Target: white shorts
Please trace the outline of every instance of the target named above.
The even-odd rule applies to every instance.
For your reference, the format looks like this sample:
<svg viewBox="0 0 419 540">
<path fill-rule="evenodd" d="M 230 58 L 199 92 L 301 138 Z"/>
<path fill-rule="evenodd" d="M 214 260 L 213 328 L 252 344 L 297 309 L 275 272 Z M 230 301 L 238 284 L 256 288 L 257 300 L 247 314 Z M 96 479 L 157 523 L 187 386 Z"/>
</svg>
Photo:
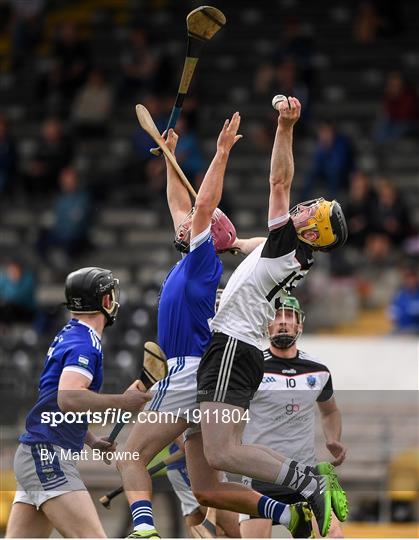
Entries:
<svg viewBox="0 0 419 540">
<path fill-rule="evenodd" d="M 17 449 L 14 460 L 14 470 L 17 481 L 16 494 L 13 503 L 21 502 L 32 505 L 39 509 L 44 502 L 68 492 L 87 489 L 81 478 L 79 472 L 71 460 L 61 459 L 62 448 L 48 443 L 39 443 L 34 445 L 20 444 Z M 47 450 L 50 457 L 45 456 Z"/>
<path fill-rule="evenodd" d="M 181 503 L 182 515 L 185 516 L 192 514 L 195 510 L 199 509 L 200 506 L 191 489 L 189 478 L 185 467 L 181 469 L 167 469 L 167 476 L 175 492 Z"/>
<path fill-rule="evenodd" d="M 154 398 L 147 403 L 145 410 L 172 412 L 176 415 L 193 423 L 193 411 L 200 408 L 196 400 L 197 386 L 196 375 L 200 361 L 199 357 L 186 356 L 182 357 L 172 358 L 168 360 L 168 376 L 154 385 L 149 391 L 154 394 Z"/>
</svg>

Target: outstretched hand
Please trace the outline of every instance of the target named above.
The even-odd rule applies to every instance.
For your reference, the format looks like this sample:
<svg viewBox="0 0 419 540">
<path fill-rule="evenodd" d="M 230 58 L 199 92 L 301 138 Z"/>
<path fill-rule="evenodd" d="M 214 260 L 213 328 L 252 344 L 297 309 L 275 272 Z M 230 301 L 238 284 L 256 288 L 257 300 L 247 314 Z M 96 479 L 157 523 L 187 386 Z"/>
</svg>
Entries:
<svg viewBox="0 0 419 540">
<path fill-rule="evenodd" d="M 237 132 L 239 128 L 241 119 L 239 112 L 235 112 L 230 120 L 226 120 L 220 133 L 217 142 L 217 150 L 221 150 L 229 153 L 231 149 L 238 140 L 242 138 L 242 135 L 238 135 Z"/>
<path fill-rule="evenodd" d="M 279 126 L 290 128 L 297 122 L 300 117 L 301 111 L 301 104 L 297 98 L 293 97 L 288 97 L 288 99 L 281 102 L 278 107 L 279 116 L 278 121 Z"/>
</svg>

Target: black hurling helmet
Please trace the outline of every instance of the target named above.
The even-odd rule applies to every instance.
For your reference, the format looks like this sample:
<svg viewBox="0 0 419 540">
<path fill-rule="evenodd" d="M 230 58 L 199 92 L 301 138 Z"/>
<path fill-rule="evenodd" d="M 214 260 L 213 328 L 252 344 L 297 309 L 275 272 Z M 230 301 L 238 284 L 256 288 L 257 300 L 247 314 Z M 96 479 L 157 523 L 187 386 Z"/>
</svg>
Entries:
<svg viewBox="0 0 419 540">
<path fill-rule="evenodd" d="M 100 312 L 104 314 L 106 318 L 106 326 L 112 325 L 116 319 L 119 307 L 119 280 L 115 278 L 110 270 L 94 267 L 87 267 L 75 271 L 69 274 L 66 279 L 65 286 L 66 305 L 67 309 L 74 313 L 95 313 Z M 111 295 L 112 302 L 109 309 L 103 306 L 103 297 L 108 294 Z"/>
</svg>

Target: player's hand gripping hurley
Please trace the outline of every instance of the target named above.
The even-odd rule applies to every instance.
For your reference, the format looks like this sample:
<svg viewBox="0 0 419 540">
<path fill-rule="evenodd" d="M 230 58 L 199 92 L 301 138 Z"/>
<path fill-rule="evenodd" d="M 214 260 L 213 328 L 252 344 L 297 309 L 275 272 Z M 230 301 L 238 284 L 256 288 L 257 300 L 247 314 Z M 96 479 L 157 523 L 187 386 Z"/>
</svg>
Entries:
<svg viewBox="0 0 419 540">
<path fill-rule="evenodd" d="M 174 155 L 156 126 L 147 108 L 140 104 L 136 104 L 136 111 L 137 117 L 141 126 L 153 139 L 158 145 L 176 171 L 180 179 L 192 197 L 196 199 L 197 194 L 179 165 Z M 217 149 L 229 152 L 233 146 L 243 135 L 236 135 L 240 124 L 240 116 L 237 111 L 230 120 L 226 120 L 217 140 Z"/>
<path fill-rule="evenodd" d="M 187 27 L 187 51 L 180 83 L 177 95 L 166 130 L 167 133 L 170 128 L 174 128 L 180 115 L 185 97 L 188 91 L 197 64 L 204 46 L 226 23 L 226 18 L 222 12 L 215 7 L 207 6 L 200 6 L 188 14 L 186 19 Z M 149 149 L 151 153 L 157 156 L 161 155 L 161 147 Z"/>
<path fill-rule="evenodd" d="M 160 380 L 166 377 L 168 372 L 166 356 L 165 355 L 158 345 L 152 342 L 146 342 L 144 346 L 144 354 L 142 371 L 139 380 L 133 384 L 140 390 L 147 390 Z M 120 422 L 115 425 L 108 438 L 109 442 L 113 443 L 124 426 L 125 422 Z"/>
<path fill-rule="evenodd" d="M 141 126 L 154 140 L 170 162 L 178 174 L 180 179 L 193 198 L 196 198 L 197 194 L 177 162 L 176 159 L 168 147 L 164 139 L 161 135 L 152 118 L 148 110 L 142 104 L 136 104 L 136 112 L 138 120 Z"/>
</svg>

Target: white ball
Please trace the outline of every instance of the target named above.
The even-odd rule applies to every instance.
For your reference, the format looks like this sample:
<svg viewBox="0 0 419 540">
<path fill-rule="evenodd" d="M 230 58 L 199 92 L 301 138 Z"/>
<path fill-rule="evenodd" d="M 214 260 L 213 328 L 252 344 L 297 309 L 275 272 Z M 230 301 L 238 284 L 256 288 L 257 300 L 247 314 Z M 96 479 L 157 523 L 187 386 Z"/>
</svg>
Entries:
<svg viewBox="0 0 419 540">
<path fill-rule="evenodd" d="M 280 102 L 288 100 L 286 99 L 288 98 L 284 95 L 275 95 L 272 100 L 272 105 L 274 109 L 278 110 Z"/>
</svg>

